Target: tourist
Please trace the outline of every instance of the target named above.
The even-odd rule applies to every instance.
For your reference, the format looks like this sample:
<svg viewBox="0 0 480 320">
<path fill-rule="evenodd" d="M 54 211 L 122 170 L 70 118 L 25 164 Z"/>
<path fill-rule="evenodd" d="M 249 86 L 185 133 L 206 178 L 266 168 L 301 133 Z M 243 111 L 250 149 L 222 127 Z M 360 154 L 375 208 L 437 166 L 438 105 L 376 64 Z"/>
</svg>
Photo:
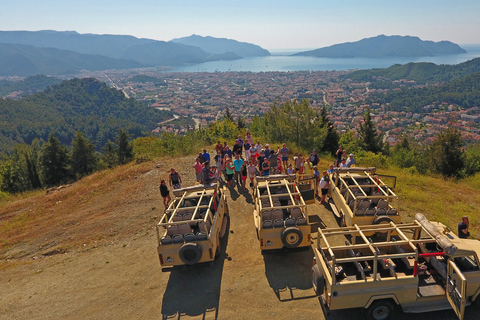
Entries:
<svg viewBox="0 0 480 320">
<path fill-rule="evenodd" d="M 218 154 L 218 152 L 222 153 L 223 151 L 223 146 L 220 141 L 221 140 L 218 140 L 216 145 L 215 148 L 216 154 Z"/>
<path fill-rule="evenodd" d="M 165 180 L 161 180 L 161 183 L 159 187 L 161 195 L 163 198 L 163 203 L 165 207 L 165 211 L 168 207 L 168 205 L 171 199 L 168 188 L 166 184 Z"/>
<path fill-rule="evenodd" d="M 172 188 L 172 185 L 174 189 L 179 189 L 181 188 L 181 184 L 182 182 L 180 174 L 177 172 L 176 172 L 174 168 L 171 168 L 171 171 L 169 175 L 169 183 Z"/>
<path fill-rule="evenodd" d="M 313 173 L 313 166 L 310 161 L 310 157 L 307 157 L 305 162 L 304 163 L 304 176 L 305 178 L 309 178 L 312 177 Z"/>
<path fill-rule="evenodd" d="M 270 164 L 270 168 L 271 174 L 277 174 L 278 172 L 278 158 L 276 153 L 275 150 L 271 150 L 270 153 L 270 157 L 269 155 L 268 160 Z"/>
<path fill-rule="evenodd" d="M 205 185 L 209 185 L 213 182 L 215 177 L 216 177 L 216 173 L 211 171 L 209 163 L 209 161 L 206 161 L 202 170 L 202 179 L 201 183 L 202 183 Z"/>
<path fill-rule="evenodd" d="M 315 192 L 315 196 L 318 197 L 318 187 L 320 179 L 320 173 L 317 166 L 315 166 L 313 167 L 314 173 L 313 171 L 313 176 L 315 179 L 315 187 L 316 185 Z"/>
<path fill-rule="evenodd" d="M 289 149 L 287 148 L 285 143 L 283 143 L 283 147 L 280 149 L 281 161 L 282 159 L 283 167 L 286 169 L 288 166 L 288 155 Z"/>
<path fill-rule="evenodd" d="M 221 175 L 223 171 L 223 159 L 222 154 L 219 150 L 214 158 L 216 165 L 216 170 L 215 172 L 217 181 L 220 180 L 222 180 Z"/>
<path fill-rule="evenodd" d="M 341 161 L 343 153 L 343 147 L 341 146 L 338 147 L 340 148 L 336 151 L 335 156 L 336 154 L 336 161 L 335 166 L 340 166 Z"/>
<path fill-rule="evenodd" d="M 351 167 L 356 165 L 356 162 L 353 156 L 353 154 L 350 154 L 348 159 L 346 161 L 346 165 L 347 167 Z"/>
<path fill-rule="evenodd" d="M 243 189 L 245 192 L 246 188 L 246 181 L 248 174 L 247 166 L 245 162 L 242 165 L 241 172 L 241 176 Z"/>
<path fill-rule="evenodd" d="M 248 175 L 250 179 L 250 187 L 254 188 L 254 181 L 256 174 L 257 169 L 256 168 L 253 162 L 254 161 L 250 161 L 250 163 L 248 167 Z"/>
<path fill-rule="evenodd" d="M 334 165 L 332 164 L 330 164 L 329 169 L 327 171 L 328 174 L 333 174 L 334 172 Z"/>
<path fill-rule="evenodd" d="M 467 238 L 470 236 L 469 229 L 469 219 L 467 216 L 463 216 L 462 219 L 462 220 L 458 225 L 458 237 L 461 238 Z"/>
<path fill-rule="evenodd" d="M 228 187 L 233 187 L 233 177 L 235 172 L 235 168 L 232 162 L 231 158 L 227 157 L 229 158 L 226 158 L 226 168 L 225 166 L 226 171 L 227 181 Z"/>
<path fill-rule="evenodd" d="M 316 154 L 316 149 L 314 149 L 310 156 L 310 161 L 314 167 L 315 166 L 318 165 L 319 161 L 319 157 L 317 153 Z"/>
<path fill-rule="evenodd" d="M 235 171 L 234 176 L 235 182 L 238 184 L 240 184 L 241 180 L 241 169 L 244 162 L 240 157 L 240 156 L 241 155 L 237 154 L 233 163 Z"/>
<path fill-rule="evenodd" d="M 321 190 L 321 195 L 320 204 L 322 204 L 325 200 L 327 193 L 328 195 L 329 185 L 329 180 L 328 173 L 327 171 L 323 171 L 323 175 L 319 183 L 319 186 Z"/>
<path fill-rule="evenodd" d="M 270 172 L 270 165 L 268 159 L 264 159 L 264 161 L 262 163 L 262 175 L 264 176 L 268 176 Z"/>
<path fill-rule="evenodd" d="M 290 175 L 296 174 L 295 173 L 295 172 L 292 166 L 292 164 L 288 164 L 287 174 Z"/>
<path fill-rule="evenodd" d="M 200 160 L 197 156 L 196 161 L 193 167 L 194 167 L 196 177 L 196 181 L 199 182 L 201 181 L 201 174 L 203 166 L 201 162 L 200 164 Z"/>
<path fill-rule="evenodd" d="M 203 148 L 203 152 L 202 155 L 204 159 L 204 162 L 207 161 L 211 162 L 210 161 L 210 155 L 205 148 L 204 150 Z"/>
<path fill-rule="evenodd" d="M 270 156 L 271 150 L 268 143 L 265 145 L 265 151 L 264 149 L 265 153 L 265 157 L 268 159 Z"/>
</svg>

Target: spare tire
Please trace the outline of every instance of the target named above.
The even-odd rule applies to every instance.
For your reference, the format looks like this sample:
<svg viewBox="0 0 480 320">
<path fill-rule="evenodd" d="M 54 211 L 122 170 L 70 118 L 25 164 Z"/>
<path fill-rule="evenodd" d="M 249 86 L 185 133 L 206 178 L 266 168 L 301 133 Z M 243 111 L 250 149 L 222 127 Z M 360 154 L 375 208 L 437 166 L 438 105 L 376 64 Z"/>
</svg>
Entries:
<svg viewBox="0 0 480 320">
<path fill-rule="evenodd" d="M 393 220 L 387 216 L 378 216 L 374 219 L 373 224 L 388 224 Z"/>
<path fill-rule="evenodd" d="M 302 243 L 303 239 L 303 235 L 301 231 L 296 227 L 290 227 L 285 229 L 284 229 L 281 235 L 281 240 L 285 247 L 290 248 L 295 248 L 299 246 Z"/>
<path fill-rule="evenodd" d="M 320 270 L 317 264 L 312 267 L 312 284 L 314 291 L 317 296 L 322 295 L 324 291 L 325 281 L 323 275 Z"/>
<path fill-rule="evenodd" d="M 191 265 L 195 264 L 199 262 L 202 256 L 202 252 L 201 248 L 198 244 L 194 243 L 186 243 L 180 248 L 179 252 L 179 256 L 182 261 L 183 262 L 187 265 Z"/>
</svg>

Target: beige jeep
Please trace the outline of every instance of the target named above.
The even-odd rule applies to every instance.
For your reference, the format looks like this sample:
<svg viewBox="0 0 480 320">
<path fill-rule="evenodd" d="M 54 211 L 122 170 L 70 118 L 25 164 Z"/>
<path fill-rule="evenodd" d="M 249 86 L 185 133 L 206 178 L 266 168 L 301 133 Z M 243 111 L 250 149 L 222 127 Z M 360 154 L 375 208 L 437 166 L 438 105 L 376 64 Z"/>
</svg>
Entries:
<svg viewBox="0 0 480 320">
<path fill-rule="evenodd" d="M 226 231 L 228 216 L 225 187 L 220 188 L 218 184 L 208 186 L 199 185 L 173 190 L 174 197 L 168 208 L 156 226 L 158 242 L 157 249 L 162 269 L 182 265 L 191 265 L 204 262 L 213 261 L 216 255 L 220 254 L 220 239 L 225 235 Z"/>
<path fill-rule="evenodd" d="M 376 168 L 372 167 L 367 168 L 359 167 L 353 167 L 351 168 L 336 168 L 333 174 L 330 174 L 329 197 L 329 202 L 333 212 L 337 217 L 342 219 L 342 225 L 345 226 L 379 224 L 392 222 L 397 223 L 401 223 L 401 217 L 396 209 L 393 205 L 394 200 L 399 199 L 393 191 L 383 180 L 387 179 L 391 179 L 394 187 L 396 180 L 395 176 L 384 176 L 376 174 Z"/>
<path fill-rule="evenodd" d="M 257 182 L 254 192 L 254 198 L 255 206 L 253 215 L 258 239 L 260 243 L 261 250 L 267 250 L 280 249 L 284 247 L 289 248 L 305 247 L 311 245 L 311 229 L 307 212 L 307 207 L 299 190 L 296 184 L 296 176 L 283 175 L 279 174 L 256 178 Z"/>
</svg>

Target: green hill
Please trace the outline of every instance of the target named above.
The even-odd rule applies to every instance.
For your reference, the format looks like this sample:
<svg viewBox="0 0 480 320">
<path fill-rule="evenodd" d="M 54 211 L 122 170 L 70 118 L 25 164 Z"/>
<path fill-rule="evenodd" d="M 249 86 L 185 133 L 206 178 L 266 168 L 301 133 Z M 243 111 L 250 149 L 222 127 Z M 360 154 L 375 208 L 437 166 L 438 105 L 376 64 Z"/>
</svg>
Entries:
<svg viewBox="0 0 480 320">
<path fill-rule="evenodd" d="M 431 63 L 410 63 L 403 65 L 396 64 L 388 68 L 362 70 L 356 71 L 342 77 L 347 78 L 357 81 L 373 81 L 384 80 L 381 78 L 385 78 L 389 80 L 413 80 L 420 84 L 428 83 L 445 82 L 460 79 L 466 76 L 480 71 L 480 58 L 476 58 L 456 65 L 438 65 Z"/>
<path fill-rule="evenodd" d="M 366 38 L 356 42 L 351 42 L 333 45 L 328 47 L 321 48 L 314 50 L 296 53 L 295 56 L 306 56 L 321 57 L 340 58 L 363 57 L 412 57 L 431 56 L 443 54 L 453 54 L 466 53 L 466 51 L 454 43 L 447 41 L 436 42 L 430 41 L 423 41 L 417 37 L 407 36 L 390 36 L 380 35 L 376 37 Z"/>
<path fill-rule="evenodd" d="M 36 138 L 47 140 L 49 133 L 54 132 L 62 144 L 70 144 L 76 131 L 80 131 L 99 148 L 103 147 L 109 140 L 113 141 L 118 133 L 119 129 L 125 129 L 133 137 L 137 137 L 147 134 L 155 127 L 157 123 L 173 116 L 170 112 L 157 110 L 133 99 L 127 99 L 122 92 L 111 88 L 95 79 L 87 78 L 85 79 L 72 79 L 50 87 L 44 91 L 19 100 L 0 99 L 0 118 L 2 122 L 0 130 L 0 151 L 10 153 L 13 149 L 15 143 L 25 143 L 29 144 Z"/>
</svg>

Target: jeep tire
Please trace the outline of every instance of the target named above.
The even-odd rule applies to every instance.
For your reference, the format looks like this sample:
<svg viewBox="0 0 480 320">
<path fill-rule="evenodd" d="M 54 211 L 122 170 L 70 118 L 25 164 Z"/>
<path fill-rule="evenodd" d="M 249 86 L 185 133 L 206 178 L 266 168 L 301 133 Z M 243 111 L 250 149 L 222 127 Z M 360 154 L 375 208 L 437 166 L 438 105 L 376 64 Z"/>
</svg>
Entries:
<svg viewBox="0 0 480 320">
<path fill-rule="evenodd" d="M 187 265 L 191 265 L 195 264 L 199 262 L 202 256 L 202 252 L 201 248 L 198 244 L 190 242 L 191 243 L 186 243 L 180 248 L 179 252 L 179 256 L 182 261 L 183 262 Z"/>
<path fill-rule="evenodd" d="M 296 227 L 289 227 L 285 229 L 284 229 L 281 235 L 281 238 L 282 242 L 286 248 L 295 248 L 299 246 L 302 243 L 303 239 L 303 235 L 301 231 Z"/>
</svg>

